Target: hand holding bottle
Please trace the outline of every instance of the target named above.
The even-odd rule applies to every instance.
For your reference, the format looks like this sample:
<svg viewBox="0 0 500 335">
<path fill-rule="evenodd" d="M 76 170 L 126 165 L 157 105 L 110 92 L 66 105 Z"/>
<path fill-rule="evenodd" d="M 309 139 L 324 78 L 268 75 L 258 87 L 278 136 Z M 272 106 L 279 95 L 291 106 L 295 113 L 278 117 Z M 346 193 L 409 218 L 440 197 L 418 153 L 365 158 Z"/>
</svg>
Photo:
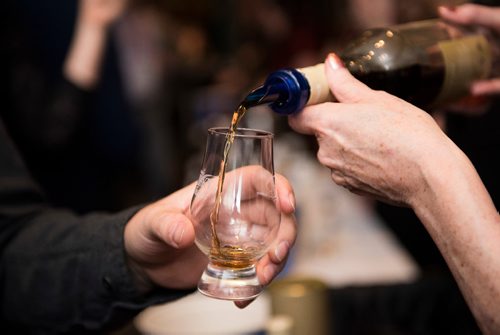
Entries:
<svg viewBox="0 0 500 335">
<path fill-rule="evenodd" d="M 357 194 L 370 195 L 382 200 L 412 207 L 443 255 L 483 333 L 500 334 L 500 257 L 500 217 L 486 189 L 470 161 L 463 153 L 440 129 L 428 113 L 386 92 L 373 90 L 354 78 L 335 55 L 330 55 L 325 63 L 329 86 L 339 102 L 319 104 L 305 108 L 302 112 L 289 116 L 289 124 L 298 132 L 315 135 L 319 144 L 318 158 L 322 164 L 330 168 L 333 180 Z"/>
<path fill-rule="evenodd" d="M 442 18 L 450 22 L 462 25 L 475 25 L 484 27 L 490 29 L 493 34 L 500 36 L 500 7 L 492 7 L 473 4 L 466 4 L 456 7 L 448 7 L 442 6 L 438 8 L 439 13 Z M 491 95 L 500 94 L 500 78 L 496 77 L 485 80 L 481 80 L 474 82 L 471 86 L 471 93 L 474 95 Z"/>
<path fill-rule="evenodd" d="M 431 116 L 422 110 L 402 100 L 383 91 L 375 91 L 353 77 L 336 56 L 332 54 L 325 61 L 328 80 L 331 90 L 340 103 L 326 103 L 307 107 L 301 112 L 289 117 L 290 126 L 298 132 L 315 135 L 319 144 L 318 158 L 321 163 L 331 169 L 332 180 L 357 194 L 368 195 L 387 202 L 403 205 L 412 205 L 421 190 L 423 183 L 423 172 L 426 162 L 430 162 L 434 159 L 439 162 L 458 150 L 437 125 Z"/>
<path fill-rule="evenodd" d="M 471 84 L 491 77 L 496 65 L 494 61 L 498 58 L 498 43 L 477 29 L 462 28 L 454 24 L 448 24 L 442 20 L 426 20 L 411 22 L 384 28 L 376 28 L 365 31 L 359 38 L 355 39 L 345 48 L 339 56 L 352 75 L 373 89 L 382 90 L 399 97 L 421 108 L 438 108 L 457 101 L 469 95 Z M 270 108 L 278 114 L 289 115 L 300 111 L 306 106 L 333 100 L 324 71 L 324 63 L 299 69 L 283 69 L 275 71 L 268 76 L 263 84 L 248 95 L 243 102 L 246 108 L 261 104 L 269 104 Z"/>
</svg>

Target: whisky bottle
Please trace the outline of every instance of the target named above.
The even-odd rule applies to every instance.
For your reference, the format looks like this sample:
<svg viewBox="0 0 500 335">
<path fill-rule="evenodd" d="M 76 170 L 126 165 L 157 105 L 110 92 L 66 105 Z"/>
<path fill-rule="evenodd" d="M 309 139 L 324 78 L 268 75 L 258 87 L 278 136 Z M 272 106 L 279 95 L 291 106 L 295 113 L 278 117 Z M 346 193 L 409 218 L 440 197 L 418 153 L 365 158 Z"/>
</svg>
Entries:
<svg viewBox="0 0 500 335">
<path fill-rule="evenodd" d="M 357 78 L 373 89 L 386 91 L 422 108 L 430 108 L 440 106 L 466 96 L 473 81 L 487 78 L 491 75 L 495 56 L 498 56 L 498 45 L 493 42 L 486 32 L 455 26 L 437 19 L 402 24 L 386 28 L 371 29 L 363 33 L 340 53 L 340 57 L 347 69 Z M 324 72 L 324 63 L 298 69 L 281 69 L 270 74 L 262 85 L 249 94 L 242 103 L 248 108 L 260 104 L 267 104 L 277 113 L 287 115 L 295 113 L 306 106 L 333 100 Z"/>
</svg>

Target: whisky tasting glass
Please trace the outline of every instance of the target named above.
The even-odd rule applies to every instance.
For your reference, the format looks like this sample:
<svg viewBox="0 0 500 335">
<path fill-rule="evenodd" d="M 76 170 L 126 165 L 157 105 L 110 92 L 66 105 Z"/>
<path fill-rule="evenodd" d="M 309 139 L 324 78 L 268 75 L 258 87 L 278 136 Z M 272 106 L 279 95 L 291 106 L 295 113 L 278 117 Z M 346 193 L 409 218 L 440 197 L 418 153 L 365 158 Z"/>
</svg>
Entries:
<svg viewBox="0 0 500 335">
<path fill-rule="evenodd" d="M 191 203 L 190 210 L 191 219 L 194 224 L 196 236 L 196 244 L 201 251 L 208 256 L 209 262 L 198 284 L 198 290 L 205 295 L 215 298 L 229 300 L 247 300 L 258 296 L 263 290 L 256 274 L 256 262 L 264 256 L 276 238 L 280 222 L 280 210 L 275 187 L 273 160 L 273 134 L 264 131 L 240 128 L 236 130 L 233 142 L 227 154 L 225 162 L 225 176 L 221 185 L 219 173 L 222 166 L 229 128 L 210 128 L 208 132 L 208 137 L 199 178 Z M 217 195 L 219 187 L 221 191 L 219 198 Z"/>
</svg>

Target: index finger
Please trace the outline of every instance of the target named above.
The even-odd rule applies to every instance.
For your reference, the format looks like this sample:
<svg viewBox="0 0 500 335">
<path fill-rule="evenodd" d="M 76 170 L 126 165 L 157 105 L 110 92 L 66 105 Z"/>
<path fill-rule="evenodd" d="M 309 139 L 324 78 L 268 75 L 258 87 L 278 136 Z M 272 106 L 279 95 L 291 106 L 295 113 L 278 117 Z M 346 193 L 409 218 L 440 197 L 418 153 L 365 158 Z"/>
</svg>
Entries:
<svg viewBox="0 0 500 335">
<path fill-rule="evenodd" d="M 297 132 L 303 134 L 309 135 L 313 135 L 317 132 L 318 128 L 322 126 L 323 122 L 328 122 L 328 118 L 325 118 L 325 113 L 331 114 L 331 109 L 335 108 L 333 103 L 322 103 L 324 104 L 315 105 L 304 108 L 300 113 L 293 114 L 288 117 L 288 122 L 291 128 Z"/>
<path fill-rule="evenodd" d="M 356 113 L 361 108 L 366 108 L 364 103 L 357 104 L 328 102 L 321 104 L 309 106 L 299 113 L 292 115 L 288 117 L 288 122 L 291 128 L 297 132 L 303 134 L 317 136 L 339 128 L 340 127 L 352 127 L 351 120 L 353 119 L 348 114 Z"/>
</svg>

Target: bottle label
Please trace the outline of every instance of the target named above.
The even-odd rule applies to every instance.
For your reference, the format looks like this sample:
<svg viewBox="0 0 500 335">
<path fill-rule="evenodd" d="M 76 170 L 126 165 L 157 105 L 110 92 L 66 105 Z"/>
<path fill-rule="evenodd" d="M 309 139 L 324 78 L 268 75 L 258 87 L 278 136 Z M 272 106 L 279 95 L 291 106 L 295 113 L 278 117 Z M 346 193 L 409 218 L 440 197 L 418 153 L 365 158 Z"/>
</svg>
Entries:
<svg viewBox="0 0 500 335">
<path fill-rule="evenodd" d="M 488 78 L 492 65 L 492 54 L 489 43 L 485 37 L 481 35 L 475 35 L 439 42 L 438 47 L 443 55 L 445 67 L 445 77 L 441 91 L 434 104 L 438 104 L 452 101 L 468 94 L 471 83 L 476 80 Z"/>
</svg>

